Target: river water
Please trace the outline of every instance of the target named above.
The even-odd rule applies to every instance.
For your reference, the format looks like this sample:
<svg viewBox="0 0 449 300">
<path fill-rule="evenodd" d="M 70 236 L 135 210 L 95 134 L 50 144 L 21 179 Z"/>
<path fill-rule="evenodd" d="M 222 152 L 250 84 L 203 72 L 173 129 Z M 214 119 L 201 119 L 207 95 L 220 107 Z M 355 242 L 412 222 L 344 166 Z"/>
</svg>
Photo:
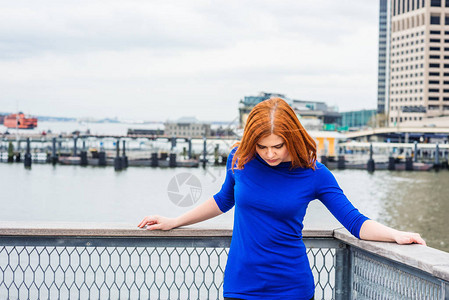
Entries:
<svg viewBox="0 0 449 300">
<path fill-rule="evenodd" d="M 7 221 L 122 222 L 137 224 L 145 215 L 158 214 L 174 217 L 187 211 L 213 195 L 219 190 L 224 179 L 224 167 L 213 167 L 193 169 L 178 168 L 174 169 L 134 167 L 118 173 L 111 167 L 54 166 L 34 163 L 30 170 L 25 169 L 22 164 L 14 164 L 0 163 L 0 220 Z M 449 252 L 449 231 L 446 219 L 449 212 L 449 173 L 446 169 L 440 172 L 420 172 L 378 171 L 372 174 L 362 170 L 336 170 L 332 172 L 347 196 L 360 211 L 373 219 L 398 229 L 419 232 L 430 246 Z M 123 123 L 53 122 L 39 122 L 39 127 L 32 131 L 36 133 L 50 130 L 56 133 L 69 133 L 75 130 L 86 131 L 97 134 L 116 134 L 125 135 L 129 128 L 144 128 L 149 129 L 164 128 L 162 123 L 147 124 Z M 338 226 L 338 222 L 319 201 L 313 201 L 309 206 L 305 221 L 305 227 L 322 226 Z M 176 180 L 191 176 L 198 179 L 195 188 L 194 199 L 182 202 L 185 206 L 180 205 L 177 196 L 190 194 L 192 186 L 182 185 L 178 191 L 173 191 Z M 233 210 L 205 223 L 232 226 Z M 11 130 L 12 134 L 21 134 L 31 132 L 22 130 Z M 194 149 L 202 149 L 202 144 L 200 140 Z M 225 150 L 230 145 L 221 145 L 220 150 Z M 168 143 L 159 147 L 169 149 Z M 0 125 L 0 133 L 7 130 Z"/>
<path fill-rule="evenodd" d="M 0 163 L 1 192 L 0 201 L 0 220 L 5 221 L 94 222 L 114 222 L 138 224 L 145 215 L 156 214 L 174 217 L 187 211 L 210 197 L 219 190 L 224 179 L 224 167 L 208 167 L 204 169 L 131 167 L 126 170 L 117 172 L 111 167 L 54 166 L 47 164 L 33 164 L 31 169 L 25 169 L 22 163 Z M 373 174 L 360 170 L 336 170 L 332 172 L 347 196 L 360 211 L 373 219 L 398 229 L 419 232 L 427 242 L 429 246 L 449 252 L 449 233 L 447 219 L 449 211 L 449 172 L 446 170 L 438 172 L 401 172 L 377 171 Z M 339 224 L 319 201 L 313 201 L 309 206 L 305 221 L 305 227 L 338 225 Z M 233 212 L 228 213 L 206 222 L 212 225 L 216 224 L 232 226 Z M 175 191 L 176 179 L 192 177 L 199 180 L 192 185 L 179 185 L 179 190 Z M 179 202 L 173 195 L 188 195 L 192 187 L 196 188 L 191 202 Z"/>
</svg>

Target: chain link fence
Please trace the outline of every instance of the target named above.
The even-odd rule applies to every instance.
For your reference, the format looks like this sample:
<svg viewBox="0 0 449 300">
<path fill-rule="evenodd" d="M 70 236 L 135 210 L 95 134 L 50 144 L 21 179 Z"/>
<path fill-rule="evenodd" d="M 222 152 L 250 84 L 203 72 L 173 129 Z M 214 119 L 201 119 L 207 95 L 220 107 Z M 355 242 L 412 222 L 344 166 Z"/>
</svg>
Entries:
<svg viewBox="0 0 449 300">
<path fill-rule="evenodd" d="M 165 240 L 158 240 L 152 243 L 150 239 L 141 239 L 149 245 L 135 246 L 120 239 L 80 239 L 62 238 L 46 239 L 47 246 L 37 238 L 12 238 L 3 239 L 3 246 L 0 246 L 0 299 L 134 299 L 223 299 L 223 275 L 229 249 L 230 238 L 222 238 L 216 246 L 217 240 L 211 240 L 208 244 L 189 246 L 192 241 L 188 239 L 172 239 L 171 243 L 180 244 L 166 247 L 161 246 Z M 331 299 L 334 287 L 335 267 L 335 249 L 310 248 L 307 252 L 317 285 L 316 299 Z"/>
</svg>

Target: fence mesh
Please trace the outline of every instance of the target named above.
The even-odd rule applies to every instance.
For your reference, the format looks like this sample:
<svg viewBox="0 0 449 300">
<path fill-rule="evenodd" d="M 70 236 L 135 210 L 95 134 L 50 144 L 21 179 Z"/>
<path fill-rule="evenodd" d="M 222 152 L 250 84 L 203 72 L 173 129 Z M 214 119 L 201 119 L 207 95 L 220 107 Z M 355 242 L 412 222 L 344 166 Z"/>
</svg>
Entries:
<svg viewBox="0 0 449 300">
<path fill-rule="evenodd" d="M 0 246 L 0 299 L 112 299 L 223 299 L 223 275 L 229 248 L 222 247 L 120 247 L 76 246 L 72 247 L 46 246 Z M 316 284 L 316 299 L 333 299 L 335 269 L 335 249 L 313 248 L 307 251 Z"/>
<path fill-rule="evenodd" d="M 360 251 L 353 251 L 352 258 L 353 256 L 352 271 L 353 276 L 352 289 L 352 293 L 353 299 L 410 299 L 442 299 L 442 294 L 441 283 L 434 279 L 430 278 L 421 272 L 412 269 L 404 270 L 395 264 L 364 253 Z"/>
</svg>

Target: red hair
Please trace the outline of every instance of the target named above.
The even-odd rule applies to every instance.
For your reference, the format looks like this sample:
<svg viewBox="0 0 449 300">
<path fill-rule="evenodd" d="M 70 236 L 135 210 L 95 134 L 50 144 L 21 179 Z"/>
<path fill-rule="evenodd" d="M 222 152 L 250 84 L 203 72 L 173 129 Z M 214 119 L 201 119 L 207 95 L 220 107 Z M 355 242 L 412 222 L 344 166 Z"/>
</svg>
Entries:
<svg viewBox="0 0 449 300">
<path fill-rule="evenodd" d="M 312 137 L 309 135 L 301 124 L 292 108 L 281 98 L 273 98 L 263 101 L 256 105 L 251 111 L 247 119 L 242 140 L 234 145 L 238 147 L 234 155 L 232 163 L 232 171 L 237 160 L 237 169 L 243 169 L 245 164 L 255 157 L 256 150 L 256 145 L 259 140 L 272 134 L 275 134 L 283 139 L 291 158 L 292 168 L 302 167 L 315 169 L 316 155 L 316 144 Z"/>
</svg>

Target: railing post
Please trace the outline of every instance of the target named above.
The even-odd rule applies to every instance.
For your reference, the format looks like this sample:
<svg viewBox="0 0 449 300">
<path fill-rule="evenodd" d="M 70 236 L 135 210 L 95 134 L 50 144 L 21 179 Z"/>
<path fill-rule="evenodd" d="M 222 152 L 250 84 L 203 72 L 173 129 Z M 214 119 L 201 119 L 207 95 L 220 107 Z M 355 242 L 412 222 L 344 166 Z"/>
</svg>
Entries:
<svg viewBox="0 0 449 300">
<path fill-rule="evenodd" d="M 442 299 L 445 300 L 449 300 L 449 282 L 444 281 L 442 285 L 443 285 L 442 288 L 443 292 Z"/>
<path fill-rule="evenodd" d="M 335 276 L 335 299 L 340 300 L 351 299 L 351 289 L 352 284 L 351 273 L 351 265 L 350 252 L 348 248 L 345 244 L 341 243 L 336 250 Z"/>
</svg>

